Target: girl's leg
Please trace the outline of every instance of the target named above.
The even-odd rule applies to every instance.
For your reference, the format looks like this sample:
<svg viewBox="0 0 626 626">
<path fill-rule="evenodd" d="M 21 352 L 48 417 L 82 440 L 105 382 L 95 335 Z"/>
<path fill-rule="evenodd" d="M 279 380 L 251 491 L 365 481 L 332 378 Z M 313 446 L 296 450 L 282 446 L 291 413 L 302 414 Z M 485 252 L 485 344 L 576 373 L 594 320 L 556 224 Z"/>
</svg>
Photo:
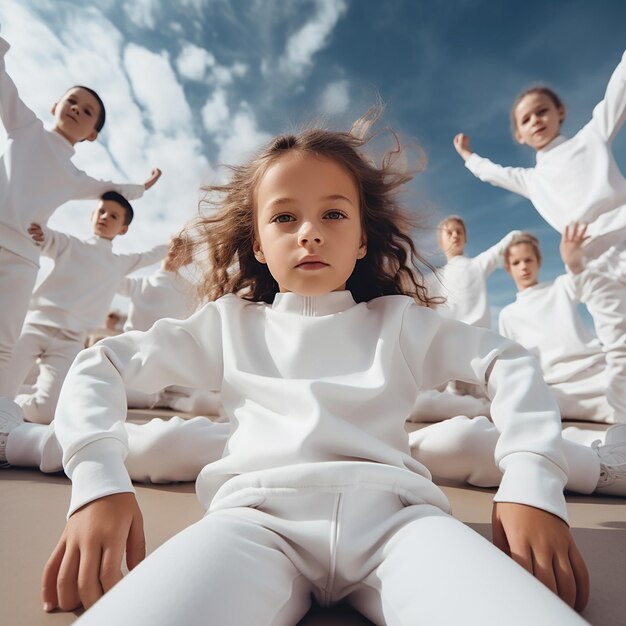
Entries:
<svg viewBox="0 0 626 626">
<path fill-rule="evenodd" d="M 435 422 L 461 415 L 472 417 L 481 415 L 488 416 L 490 411 L 490 403 L 486 398 L 469 395 L 460 395 L 447 391 L 429 390 L 419 394 L 409 417 L 409 421 L 416 422 Z"/>
<path fill-rule="evenodd" d="M 29 324 L 25 324 L 13 350 L 13 354 L 8 368 L 6 372 L 5 384 L 5 388 L 11 392 L 7 395 L 12 398 L 17 394 L 18 390 L 35 365 L 39 356 L 44 352 L 48 345 L 48 336 L 39 331 L 39 327 Z"/>
<path fill-rule="evenodd" d="M 480 487 L 495 487 L 499 485 L 502 474 L 495 463 L 494 456 L 499 434 L 495 426 L 485 417 L 470 418 L 460 416 L 437 424 L 431 425 L 409 434 L 409 440 L 412 456 L 427 467 L 431 473 L 435 482 L 444 480 L 467 483 Z M 591 448 L 569 441 L 563 440 L 563 446 L 569 469 L 569 477 L 566 489 L 580 493 L 590 494 L 596 489 L 600 473 L 600 462 L 597 453 Z"/>
<path fill-rule="evenodd" d="M 410 506 L 396 514 L 401 522 L 381 549 L 380 564 L 347 599 L 376 624 L 390 626 L 421 624 L 431 626 L 448 626 L 453 623 L 468 626 L 555 626 L 581 626 L 587 623 L 546 587 L 480 535 L 460 522 L 430 505 Z"/>
<path fill-rule="evenodd" d="M 144 424 L 126 423 L 126 429 L 128 434 L 129 450 L 125 463 L 130 475 L 133 480 L 145 482 L 160 483 L 182 481 L 195 481 L 200 471 L 204 466 L 221 458 L 230 432 L 230 423 L 216 423 L 204 417 L 196 417 L 187 421 L 176 416 L 166 420 L 156 418 Z"/>
<path fill-rule="evenodd" d="M 109 624 L 132 624 L 136 626 L 170 626 L 175 623 L 190 626 L 212 624 L 223 626 L 294 626 L 310 607 L 310 585 L 283 551 L 286 541 L 257 521 L 257 512 L 252 509 L 231 509 L 208 514 L 205 518 L 175 536 L 149 556 L 80 618 L 76 623 L 82 626 Z"/>
</svg>

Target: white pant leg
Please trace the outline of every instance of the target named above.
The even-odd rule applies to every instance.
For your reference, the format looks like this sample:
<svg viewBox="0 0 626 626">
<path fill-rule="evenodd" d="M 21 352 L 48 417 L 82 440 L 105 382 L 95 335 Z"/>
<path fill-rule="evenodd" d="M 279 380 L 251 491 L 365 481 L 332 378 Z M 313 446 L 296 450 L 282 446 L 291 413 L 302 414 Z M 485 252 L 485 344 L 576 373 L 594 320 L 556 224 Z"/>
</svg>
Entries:
<svg viewBox="0 0 626 626">
<path fill-rule="evenodd" d="M 47 345 L 44 352 L 40 355 L 39 372 L 35 385 L 34 393 L 15 396 L 15 402 L 21 406 L 26 421 L 48 424 L 53 420 L 61 388 L 71 364 L 84 345 L 84 337 L 82 333 L 72 333 L 52 327 L 29 325 L 29 329 L 34 329 L 43 336 L 47 336 Z"/>
<path fill-rule="evenodd" d="M 348 601 L 378 626 L 411 626 L 416 625 L 439 626 L 461 625 L 466 626 L 581 626 L 587 623 L 546 587 L 484 538 L 454 518 L 429 505 L 418 505 L 387 512 L 387 519 L 380 522 L 385 531 L 379 540 L 380 545 L 370 565 L 378 565 L 366 574 L 361 585 L 348 595 Z M 350 521 L 344 519 L 343 534 L 361 537 L 361 545 L 352 550 L 364 554 L 372 544 L 372 534 L 348 527 Z M 353 517 L 367 518 L 373 515 L 356 506 Z"/>
<path fill-rule="evenodd" d="M 480 487 L 497 487 L 503 475 L 495 463 L 494 456 L 499 434 L 495 426 L 485 417 L 470 418 L 459 416 L 452 419 L 425 427 L 409 434 L 409 440 L 412 456 L 427 467 L 431 473 L 434 481 L 451 481 L 469 484 Z M 568 490 L 586 494 L 593 492 L 597 485 L 600 469 L 599 458 L 593 449 L 564 439 L 563 444 L 565 456 L 569 466 L 568 481 L 566 486 Z"/>
<path fill-rule="evenodd" d="M 471 417 L 490 415 L 490 402 L 484 397 L 475 397 L 471 395 L 460 395 L 447 391 L 429 390 L 419 394 L 414 405 L 408 420 L 414 422 L 437 422 L 460 415 Z"/>
<path fill-rule="evenodd" d="M 612 256 L 606 255 L 589 264 L 588 286 L 586 290 L 589 295 L 583 300 L 593 319 L 596 332 L 606 356 L 606 364 L 609 383 L 606 392 L 609 404 L 613 407 L 615 421 L 626 422 L 626 285 L 616 277 L 614 268 L 611 264 Z"/>
<path fill-rule="evenodd" d="M 567 381 L 548 385 L 557 402 L 563 419 L 569 419 L 609 423 L 614 422 L 614 411 L 607 399 L 607 389 L 609 385 L 609 375 L 605 363 L 601 363 L 596 366 L 578 374 Z"/>
<path fill-rule="evenodd" d="M 209 514 L 203 519 L 180 533 L 160 547 L 75 622 L 81 626 L 101 626 L 105 624 L 131 624 L 135 626 L 169 626 L 176 624 L 191 626 L 213 624 L 221 626 L 295 626 L 310 607 L 310 585 L 287 556 L 288 546 L 280 536 L 256 521 L 255 509 L 230 509 Z"/>
<path fill-rule="evenodd" d="M 18 391 L 19 388 L 35 367 L 38 359 L 49 347 L 50 337 L 48 334 L 39 330 L 41 327 L 29 324 L 24 324 L 21 334 L 14 347 L 12 356 L 9 367 L 6 373 L 6 386 L 10 391 L 10 397 L 14 397 Z M 37 365 L 37 377 L 39 374 L 39 369 Z M 35 379 L 33 384 L 37 384 Z"/>
<path fill-rule="evenodd" d="M 15 391 L 8 387 L 9 382 L 6 378 L 12 353 L 20 334 L 30 299 L 36 280 L 38 269 L 36 264 L 0 247 L 0 396 L 11 397 Z"/>
<path fill-rule="evenodd" d="M 128 408 L 146 409 L 155 407 L 159 397 L 159 393 L 147 393 L 132 389 L 133 388 L 126 388 L 127 404 Z"/>
<path fill-rule="evenodd" d="M 177 411 L 194 415 L 217 416 L 223 416 L 221 401 L 221 394 L 217 392 L 178 387 L 173 387 L 165 390 L 162 396 L 164 404 Z"/>
<path fill-rule="evenodd" d="M 230 430 L 229 424 L 211 422 L 208 418 L 200 417 L 189 420 L 174 417 L 168 420 L 156 418 L 145 424 L 126 423 L 129 449 L 125 464 L 132 480 L 143 482 L 163 483 L 182 481 L 195 481 L 200 470 L 207 464 L 221 458 Z M 9 434 L 6 451 L 7 461 L 13 466 L 37 467 L 44 472 L 62 472 L 62 451 L 54 432 L 54 423 L 49 425 L 26 423 Z"/>
<path fill-rule="evenodd" d="M 175 416 L 167 420 L 154 419 L 144 424 L 125 423 L 128 435 L 129 451 L 125 463 L 131 477 L 135 481 L 158 483 L 182 481 L 195 481 L 200 471 L 204 466 L 221 458 L 230 432 L 230 423 L 215 423 L 205 417 L 198 417 L 188 420 Z"/>
</svg>

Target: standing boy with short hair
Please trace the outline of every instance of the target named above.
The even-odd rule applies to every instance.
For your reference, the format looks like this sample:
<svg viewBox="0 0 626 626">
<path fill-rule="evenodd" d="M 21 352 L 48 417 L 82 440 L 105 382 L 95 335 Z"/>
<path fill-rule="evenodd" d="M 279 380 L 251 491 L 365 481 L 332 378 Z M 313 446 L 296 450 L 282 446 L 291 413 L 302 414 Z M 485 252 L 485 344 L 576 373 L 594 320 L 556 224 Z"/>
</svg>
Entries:
<svg viewBox="0 0 626 626">
<path fill-rule="evenodd" d="M 130 199 L 138 198 L 158 180 L 161 172 L 157 169 L 153 170 L 149 179 L 143 185 L 119 184 L 95 179 L 75 167 L 71 161 L 76 143 L 95 140 L 105 122 L 105 108 L 97 92 L 82 86 L 71 87 L 53 107 L 54 124 L 51 130 L 45 129 L 42 122 L 21 100 L 14 83 L 6 72 L 4 57 L 10 46 L 0 36 L 0 118 L 9 136 L 4 151 L 0 158 L 0 311 L 0 395 L 7 395 L 7 366 L 21 329 L 38 271 L 39 248 L 34 244 L 27 231 L 31 222 L 44 225 L 56 208 L 69 200 L 100 197 L 105 191 L 113 189 Z"/>
<path fill-rule="evenodd" d="M 34 392 L 17 396 L 16 403 L 21 406 L 25 419 L 32 422 L 45 423 L 52 421 L 62 383 L 74 358 L 84 346 L 86 333 L 102 319 L 109 307 L 121 279 L 126 275 L 142 267 L 155 263 L 166 254 L 167 246 L 161 245 L 143 253 L 117 254 L 112 251 L 112 239 L 126 233 L 133 216 L 132 207 L 125 198 L 116 192 L 106 192 L 92 215 L 93 237 L 84 240 L 34 224 L 28 229 L 34 241 L 41 245 L 43 254 L 55 260 L 54 268 L 34 293 L 21 335 L 15 347 L 7 377 L 11 395 L 15 392 L 39 357 L 39 372 Z"/>
</svg>

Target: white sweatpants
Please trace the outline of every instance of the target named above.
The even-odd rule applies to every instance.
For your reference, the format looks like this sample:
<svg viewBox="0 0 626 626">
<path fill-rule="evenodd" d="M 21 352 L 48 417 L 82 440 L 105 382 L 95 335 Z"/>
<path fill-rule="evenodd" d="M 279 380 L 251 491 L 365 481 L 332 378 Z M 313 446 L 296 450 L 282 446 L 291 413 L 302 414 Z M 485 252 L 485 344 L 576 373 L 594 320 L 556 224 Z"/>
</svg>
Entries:
<svg viewBox="0 0 626 626">
<path fill-rule="evenodd" d="M 432 475 L 434 482 L 449 481 L 465 483 L 484 488 L 497 487 L 500 483 L 502 475 L 494 460 L 495 449 L 499 436 L 497 429 L 486 417 L 477 417 L 472 419 L 462 416 L 454 418 L 422 428 L 409 434 L 409 439 L 412 456 L 427 467 Z M 591 493 L 596 489 L 600 473 L 600 464 L 598 455 L 592 448 L 563 439 L 563 448 L 569 468 L 567 490 L 585 494 Z"/>
<path fill-rule="evenodd" d="M 131 479 L 136 481 L 158 483 L 195 481 L 201 469 L 207 464 L 221 458 L 230 430 L 230 424 L 213 422 L 205 417 L 197 417 L 187 421 L 176 416 L 166 420 L 156 418 L 144 424 L 125 423 L 128 438 L 129 450 L 125 462 Z M 43 473 L 62 471 L 62 451 L 55 436 L 54 423 L 48 425 L 24 423 L 9 434 L 6 450 L 7 461 L 13 466 L 38 467 Z"/>
<path fill-rule="evenodd" d="M 584 301 L 593 319 L 596 332 L 606 357 L 606 365 L 609 383 L 606 390 L 607 399 L 614 411 L 614 420 L 625 424 L 626 420 L 626 282 L 622 264 L 626 262 L 626 248 L 613 248 L 589 264 L 589 296 Z"/>
<path fill-rule="evenodd" d="M 38 273 L 38 265 L 4 248 L 0 248 L 0 396 L 11 397 L 14 392 L 7 377 L 10 362 L 14 347 L 18 340 Z"/>
<path fill-rule="evenodd" d="M 430 390 L 419 393 L 408 420 L 412 422 L 437 422 L 460 415 L 471 417 L 482 415 L 490 416 L 490 401 L 485 397 L 476 397 L 470 394 L 460 395 L 449 391 Z"/>
<path fill-rule="evenodd" d="M 12 397 L 29 374 L 39 358 L 38 376 L 32 393 L 16 395 L 15 401 L 22 409 L 26 421 L 44 424 L 49 424 L 53 419 L 61 388 L 66 375 L 73 361 L 84 345 L 85 334 L 43 325 L 25 324 L 15 346 L 7 377 Z"/>
<path fill-rule="evenodd" d="M 473 530 L 431 505 L 405 506 L 395 494 L 361 488 L 341 493 L 300 492 L 290 495 L 268 495 L 259 508 L 233 508 L 214 511 L 161 546 L 75 622 L 80 625 L 129 624 L 136 626 L 169 626 L 173 624 L 235 626 L 293 626 L 307 613 L 313 595 L 323 606 L 345 600 L 377 625 L 400 626 L 449 626 L 456 623 L 466 626 L 558 626 L 581 625 L 587 623 L 538 581 Z"/>
<path fill-rule="evenodd" d="M 607 391 L 610 379 L 609 371 L 604 363 L 598 363 L 595 367 L 589 368 L 566 381 L 557 383 L 549 384 L 549 388 L 553 394 L 558 404 L 563 419 L 579 420 L 608 423 L 614 422 L 614 411 L 607 398 Z"/>
</svg>

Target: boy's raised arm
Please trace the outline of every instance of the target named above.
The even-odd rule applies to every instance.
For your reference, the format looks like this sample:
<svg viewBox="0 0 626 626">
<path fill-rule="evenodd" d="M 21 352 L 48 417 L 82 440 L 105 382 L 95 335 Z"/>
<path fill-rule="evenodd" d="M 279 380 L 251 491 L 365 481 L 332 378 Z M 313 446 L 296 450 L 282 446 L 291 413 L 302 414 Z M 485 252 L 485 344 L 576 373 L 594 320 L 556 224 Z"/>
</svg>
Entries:
<svg viewBox="0 0 626 626">
<path fill-rule="evenodd" d="M 624 52 L 621 60 L 609 80 L 604 99 L 596 105 L 593 111 L 591 124 L 595 126 L 601 134 L 603 138 L 609 141 L 613 140 L 626 120 L 626 52 Z"/>
<path fill-rule="evenodd" d="M 0 36 L 0 118 L 5 128 L 8 133 L 19 128 L 26 126 L 38 120 L 34 112 L 26 106 L 19 96 L 16 86 L 6 71 L 4 58 L 7 52 L 10 48 L 10 44 Z"/>
</svg>

